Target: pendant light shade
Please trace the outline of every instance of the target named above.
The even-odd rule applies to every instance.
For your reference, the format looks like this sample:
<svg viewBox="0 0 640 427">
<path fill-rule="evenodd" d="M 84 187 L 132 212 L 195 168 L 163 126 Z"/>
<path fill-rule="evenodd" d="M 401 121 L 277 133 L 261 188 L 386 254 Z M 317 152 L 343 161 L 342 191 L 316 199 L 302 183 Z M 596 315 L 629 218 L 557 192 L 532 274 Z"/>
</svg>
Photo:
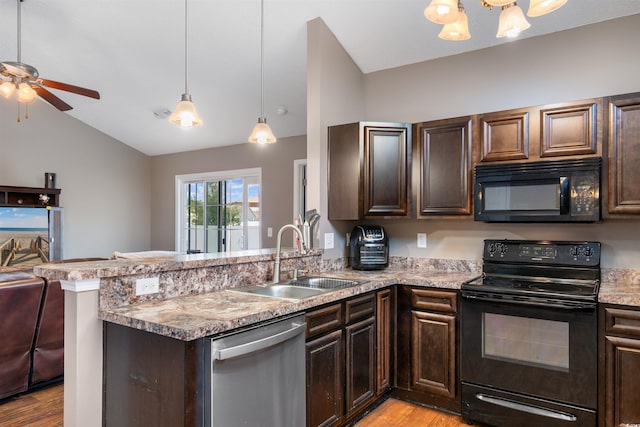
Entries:
<svg viewBox="0 0 640 427">
<path fill-rule="evenodd" d="M 248 143 L 267 144 L 275 143 L 277 140 L 269 126 L 264 115 L 264 0 L 261 0 L 261 16 L 260 25 L 261 33 L 260 37 L 261 43 L 260 72 L 261 80 L 261 97 L 260 116 L 257 123 L 254 127 L 248 139 Z"/>
<path fill-rule="evenodd" d="M 28 83 L 19 83 L 18 90 L 18 101 L 24 103 L 28 103 L 33 101 L 36 97 L 36 92 L 32 89 Z"/>
<path fill-rule="evenodd" d="M 510 6 L 503 6 L 499 19 L 499 28 L 496 36 L 497 38 L 508 37 L 514 37 L 518 35 L 523 31 L 531 27 L 530 23 L 527 21 L 521 8 L 514 3 Z"/>
<path fill-rule="evenodd" d="M 530 0 L 529 8 L 527 14 L 530 17 L 536 17 L 541 16 L 554 11 L 558 9 L 564 5 L 568 0 Z"/>
<path fill-rule="evenodd" d="M 11 81 L 4 81 L 0 86 L 0 95 L 1 95 L 6 98 L 9 99 L 15 91 L 15 84 Z"/>
<path fill-rule="evenodd" d="M 425 17 L 432 22 L 439 24 L 447 24 L 455 22 L 458 18 L 458 0 L 432 0 L 430 4 L 425 8 L 424 13 Z"/>
<path fill-rule="evenodd" d="M 468 26 L 468 18 L 466 14 L 462 4 L 460 2 L 458 12 L 458 19 L 454 22 L 449 24 L 445 24 L 439 34 L 439 38 L 446 40 L 458 41 L 467 40 L 471 38 Z"/>
<path fill-rule="evenodd" d="M 168 119 L 172 123 L 180 126 L 184 128 L 188 128 L 202 125 L 202 120 L 197 111 L 195 106 L 191 100 L 191 96 L 187 94 L 183 94 L 180 103 L 179 101 L 174 110 Z"/>
<path fill-rule="evenodd" d="M 202 125 L 202 120 L 197 111 L 188 90 L 188 0 L 185 0 L 185 73 L 185 90 L 171 115 L 170 115 L 168 119 L 170 123 L 178 125 L 183 128 L 189 128 Z"/>
</svg>

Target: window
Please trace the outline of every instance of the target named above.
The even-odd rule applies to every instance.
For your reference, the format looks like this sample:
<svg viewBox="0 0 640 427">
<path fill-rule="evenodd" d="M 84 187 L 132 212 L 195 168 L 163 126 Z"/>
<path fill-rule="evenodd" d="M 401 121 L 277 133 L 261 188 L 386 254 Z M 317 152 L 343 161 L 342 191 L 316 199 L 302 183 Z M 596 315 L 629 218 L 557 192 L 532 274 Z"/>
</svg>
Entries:
<svg viewBox="0 0 640 427">
<path fill-rule="evenodd" d="M 261 169 L 246 169 L 233 171 L 216 172 L 201 174 L 180 175 L 176 177 L 176 246 L 180 252 L 195 253 L 229 252 L 231 251 L 260 248 L 261 224 L 260 203 Z"/>
</svg>

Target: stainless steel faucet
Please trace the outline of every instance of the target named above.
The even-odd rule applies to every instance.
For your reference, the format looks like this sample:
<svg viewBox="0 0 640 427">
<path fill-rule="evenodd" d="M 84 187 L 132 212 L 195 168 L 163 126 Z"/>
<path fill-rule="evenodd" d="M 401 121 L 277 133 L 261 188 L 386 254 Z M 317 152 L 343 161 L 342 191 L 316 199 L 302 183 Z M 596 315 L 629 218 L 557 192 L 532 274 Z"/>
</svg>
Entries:
<svg viewBox="0 0 640 427">
<path fill-rule="evenodd" d="M 290 229 L 296 232 L 300 240 L 301 244 L 301 254 L 306 254 L 306 247 L 307 243 L 305 241 L 304 235 L 298 227 L 292 224 L 286 224 L 280 228 L 277 234 L 276 251 L 276 256 L 274 266 L 273 279 L 273 283 L 276 283 L 280 281 L 280 260 L 281 246 L 282 234 L 285 230 Z"/>
</svg>

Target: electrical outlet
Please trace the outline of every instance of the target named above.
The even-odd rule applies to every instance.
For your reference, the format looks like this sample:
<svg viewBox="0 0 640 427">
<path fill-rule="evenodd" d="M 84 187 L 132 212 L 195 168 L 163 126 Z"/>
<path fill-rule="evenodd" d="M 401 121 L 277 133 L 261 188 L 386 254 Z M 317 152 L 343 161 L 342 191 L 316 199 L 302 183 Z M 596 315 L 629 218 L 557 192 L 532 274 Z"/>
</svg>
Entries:
<svg viewBox="0 0 640 427">
<path fill-rule="evenodd" d="M 333 249 L 334 247 L 334 233 L 325 233 L 324 236 L 324 248 L 327 249 Z"/>
<path fill-rule="evenodd" d="M 267 237 L 272 237 L 273 235 L 273 229 L 272 227 L 268 227 L 267 230 Z"/>
<path fill-rule="evenodd" d="M 425 233 L 417 233 L 417 247 L 420 248 L 427 248 L 427 234 Z"/>
<path fill-rule="evenodd" d="M 136 279 L 136 296 L 157 293 L 159 292 L 159 277 L 152 277 L 150 278 L 146 278 Z"/>
</svg>

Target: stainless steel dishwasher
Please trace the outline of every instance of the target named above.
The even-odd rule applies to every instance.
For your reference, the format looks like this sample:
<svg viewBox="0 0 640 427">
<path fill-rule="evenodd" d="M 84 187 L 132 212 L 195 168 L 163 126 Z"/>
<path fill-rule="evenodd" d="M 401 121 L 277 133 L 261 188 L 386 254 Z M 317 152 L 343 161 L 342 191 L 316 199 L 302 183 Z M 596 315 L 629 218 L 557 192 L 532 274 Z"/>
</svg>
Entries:
<svg viewBox="0 0 640 427">
<path fill-rule="evenodd" d="M 206 360 L 211 372 L 206 379 L 205 396 L 207 403 L 205 413 L 205 425 L 215 427 L 234 427 L 238 426 L 267 427 L 304 427 L 306 418 L 305 343 L 305 319 L 303 314 L 260 324 L 253 327 L 225 335 L 209 338 L 206 348 Z"/>
</svg>

